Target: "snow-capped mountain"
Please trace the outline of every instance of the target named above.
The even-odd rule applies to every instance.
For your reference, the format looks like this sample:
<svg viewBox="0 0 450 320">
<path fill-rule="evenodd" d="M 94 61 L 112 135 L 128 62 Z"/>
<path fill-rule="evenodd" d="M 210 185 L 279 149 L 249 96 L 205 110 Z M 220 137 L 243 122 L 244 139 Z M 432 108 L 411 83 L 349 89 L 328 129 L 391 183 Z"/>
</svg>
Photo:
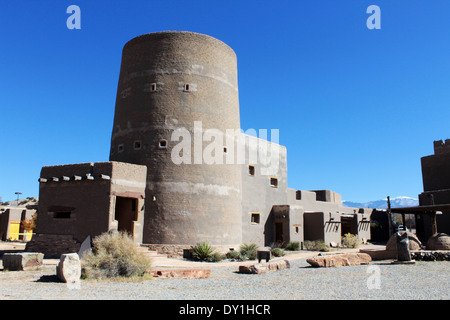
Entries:
<svg viewBox="0 0 450 320">
<path fill-rule="evenodd" d="M 366 208 L 387 209 L 387 197 L 386 199 L 371 201 L 364 203 L 360 203 L 348 201 L 342 201 L 343 206 L 349 207 Z M 418 206 L 419 204 L 419 200 L 414 198 L 403 196 L 398 197 L 390 198 L 391 208 L 399 207 L 403 207 Z"/>
</svg>

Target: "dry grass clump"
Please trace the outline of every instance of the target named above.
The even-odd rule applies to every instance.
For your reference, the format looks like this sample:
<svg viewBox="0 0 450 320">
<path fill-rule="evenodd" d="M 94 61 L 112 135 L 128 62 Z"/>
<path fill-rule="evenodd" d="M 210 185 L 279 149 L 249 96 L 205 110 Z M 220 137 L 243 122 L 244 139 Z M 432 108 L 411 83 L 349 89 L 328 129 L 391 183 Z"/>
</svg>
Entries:
<svg viewBox="0 0 450 320">
<path fill-rule="evenodd" d="M 82 277 L 85 279 L 128 277 L 143 276 L 145 271 L 150 270 L 151 263 L 149 258 L 138 251 L 131 237 L 127 233 L 114 231 L 102 234 L 93 239 L 93 248 L 91 252 L 83 257 L 82 262 Z"/>
</svg>

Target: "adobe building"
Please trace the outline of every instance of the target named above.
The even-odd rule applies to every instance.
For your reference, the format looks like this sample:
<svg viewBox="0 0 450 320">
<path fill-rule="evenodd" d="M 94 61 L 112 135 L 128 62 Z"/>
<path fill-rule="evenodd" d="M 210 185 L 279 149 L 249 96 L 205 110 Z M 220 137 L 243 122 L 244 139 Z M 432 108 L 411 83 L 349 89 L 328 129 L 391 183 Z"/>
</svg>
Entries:
<svg viewBox="0 0 450 320">
<path fill-rule="evenodd" d="M 434 141 L 434 154 L 427 156 L 421 158 L 422 175 L 423 183 L 423 191 L 419 196 L 419 206 L 440 205 L 450 204 L 450 139 L 446 140 Z M 431 220 L 432 216 L 428 215 L 416 216 L 417 234 L 420 238 L 425 240 L 429 238 L 432 234 Z M 436 232 L 450 234 L 450 211 L 440 211 L 443 213 L 435 215 L 438 230 Z"/>
<path fill-rule="evenodd" d="M 168 31 L 146 34 L 133 39 L 124 45 L 117 92 L 109 162 L 64 165 L 44 167 L 41 172 L 37 233 L 26 250 L 48 252 L 74 251 L 87 236 L 93 237 L 108 230 L 123 230 L 130 233 L 137 244 L 149 244 L 159 251 L 163 248 L 187 248 L 201 241 L 207 241 L 220 250 L 225 251 L 245 243 L 255 243 L 260 246 L 267 246 L 277 242 L 316 240 L 339 244 L 342 234 L 349 232 L 370 240 L 370 209 L 342 207 L 340 194 L 327 190 L 306 191 L 287 188 L 287 147 L 241 132 L 240 122 L 236 54 L 228 45 L 210 36 L 191 32 Z M 224 136 L 223 144 L 211 143 L 220 133 Z M 244 156 L 239 158 L 240 147 L 244 149 Z M 256 149 L 263 152 L 257 152 L 257 158 L 251 156 Z M 57 249 L 56 243 L 64 243 Z M 184 142 L 188 147 L 180 147 Z"/>
<path fill-rule="evenodd" d="M 31 240 L 32 236 L 32 230 L 26 230 L 22 224 L 23 221 L 27 220 L 31 220 L 33 215 L 35 214 L 36 210 L 32 209 L 28 209 L 23 207 L 5 206 L 0 206 L 0 241 L 15 240 L 21 240 L 26 241 Z"/>
</svg>

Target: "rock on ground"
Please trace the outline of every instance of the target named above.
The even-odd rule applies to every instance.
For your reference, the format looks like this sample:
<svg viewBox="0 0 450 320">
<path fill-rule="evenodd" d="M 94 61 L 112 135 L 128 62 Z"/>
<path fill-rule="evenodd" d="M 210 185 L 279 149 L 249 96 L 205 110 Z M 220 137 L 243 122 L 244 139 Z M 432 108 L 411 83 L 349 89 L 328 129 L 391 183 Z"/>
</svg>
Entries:
<svg viewBox="0 0 450 320">
<path fill-rule="evenodd" d="M 61 254 L 60 261 L 56 268 L 56 272 L 59 279 L 64 282 L 69 283 L 76 283 L 80 281 L 81 273 L 81 263 L 79 257 L 77 253 L 72 253 L 68 254 Z"/>
<path fill-rule="evenodd" d="M 348 266 L 352 266 L 364 264 L 369 264 L 372 260 L 369 254 L 362 253 L 350 253 L 346 254 L 339 254 L 331 255 L 319 256 L 305 260 L 312 266 L 315 267 L 333 267 Z"/>
</svg>

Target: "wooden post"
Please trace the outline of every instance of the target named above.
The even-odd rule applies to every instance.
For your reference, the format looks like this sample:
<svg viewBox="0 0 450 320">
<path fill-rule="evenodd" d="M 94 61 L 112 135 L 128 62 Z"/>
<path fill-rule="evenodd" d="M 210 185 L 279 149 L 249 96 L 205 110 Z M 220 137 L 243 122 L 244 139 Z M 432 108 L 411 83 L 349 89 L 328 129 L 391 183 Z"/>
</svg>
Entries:
<svg viewBox="0 0 450 320">
<path fill-rule="evenodd" d="M 389 237 L 391 237 L 393 235 L 392 220 L 391 211 L 390 198 L 391 197 L 387 196 L 387 200 L 388 212 L 387 210 L 388 216 L 389 233 Z"/>
<path fill-rule="evenodd" d="M 431 213 L 430 218 L 431 216 L 431 223 L 432 235 L 436 234 L 438 232 L 437 229 L 437 225 L 436 212 L 432 212 L 434 213 Z"/>
</svg>

